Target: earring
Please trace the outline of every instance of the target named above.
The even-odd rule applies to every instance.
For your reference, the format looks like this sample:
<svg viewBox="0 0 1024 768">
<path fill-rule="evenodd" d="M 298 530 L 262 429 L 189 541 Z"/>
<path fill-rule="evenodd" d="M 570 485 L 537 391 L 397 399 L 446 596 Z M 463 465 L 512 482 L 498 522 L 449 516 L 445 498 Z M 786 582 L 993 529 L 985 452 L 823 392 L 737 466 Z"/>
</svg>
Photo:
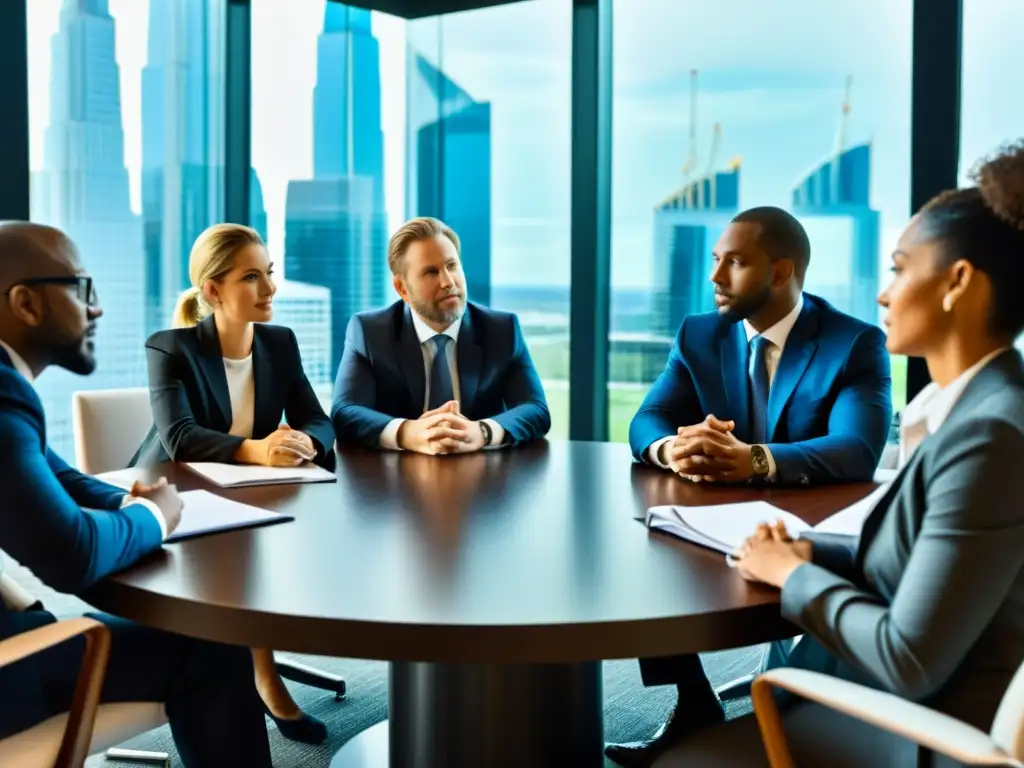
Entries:
<svg viewBox="0 0 1024 768">
<path fill-rule="evenodd" d="M 953 307 L 953 303 L 952 299 L 949 295 L 945 295 L 943 299 L 942 305 L 944 312 L 949 313 Z"/>
</svg>

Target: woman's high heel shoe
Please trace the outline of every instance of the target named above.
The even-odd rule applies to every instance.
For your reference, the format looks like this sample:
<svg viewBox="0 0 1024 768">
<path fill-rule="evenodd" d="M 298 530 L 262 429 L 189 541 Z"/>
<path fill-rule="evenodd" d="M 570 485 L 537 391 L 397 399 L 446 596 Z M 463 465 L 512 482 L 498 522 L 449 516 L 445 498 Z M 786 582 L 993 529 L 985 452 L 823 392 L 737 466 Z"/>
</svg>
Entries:
<svg viewBox="0 0 1024 768">
<path fill-rule="evenodd" d="M 274 722 L 283 736 L 290 740 L 314 745 L 323 743 L 327 737 L 327 730 L 325 724 L 318 719 L 302 711 L 298 718 L 280 718 L 274 715 L 264 702 L 264 711 Z"/>
</svg>

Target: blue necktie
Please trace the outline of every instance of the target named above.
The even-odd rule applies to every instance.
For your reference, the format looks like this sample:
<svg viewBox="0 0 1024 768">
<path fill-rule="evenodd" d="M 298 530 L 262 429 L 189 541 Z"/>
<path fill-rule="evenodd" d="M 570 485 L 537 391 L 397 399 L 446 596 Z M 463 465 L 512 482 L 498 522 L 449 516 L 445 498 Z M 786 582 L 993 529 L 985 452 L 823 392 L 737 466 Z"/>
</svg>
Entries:
<svg viewBox="0 0 1024 768">
<path fill-rule="evenodd" d="M 437 334 L 431 340 L 436 348 L 430 374 L 428 406 L 427 410 L 433 410 L 454 399 L 453 385 L 450 372 L 446 350 L 447 343 L 451 340 L 449 336 L 442 334 Z"/>
<path fill-rule="evenodd" d="M 749 374 L 750 380 L 751 404 L 751 445 L 763 444 L 767 442 L 767 416 L 770 384 L 768 376 L 766 352 L 771 342 L 760 335 L 756 335 L 751 341 L 750 368 Z"/>
</svg>

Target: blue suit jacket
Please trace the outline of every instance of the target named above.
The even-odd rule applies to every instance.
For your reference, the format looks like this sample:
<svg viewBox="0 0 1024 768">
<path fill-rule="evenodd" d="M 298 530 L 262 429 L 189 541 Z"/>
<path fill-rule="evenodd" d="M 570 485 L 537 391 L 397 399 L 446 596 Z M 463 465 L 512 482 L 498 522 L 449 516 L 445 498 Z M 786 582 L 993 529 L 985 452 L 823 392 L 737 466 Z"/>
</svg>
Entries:
<svg viewBox="0 0 1024 768">
<path fill-rule="evenodd" d="M 125 491 L 74 470 L 46 446 L 44 410 L 34 388 L 14 369 L 6 352 L 0 347 L 0 446 L 4 446 L 0 469 L 0 548 L 53 588 L 68 593 L 78 593 L 105 576 L 126 567 L 161 545 L 161 529 L 151 512 L 142 505 L 121 506 Z M 43 719 L 48 712 L 35 661 L 31 658 L 0 670 L 0 732 L 10 733 Z M 0 600 L 0 640 L 53 621 L 52 615 L 41 611 L 10 612 Z"/>
<path fill-rule="evenodd" d="M 400 300 L 386 309 L 355 314 L 348 323 L 345 344 L 335 384 L 331 418 L 339 443 L 379 447 L 379 435 L 392 418 L 417 419 L 423 414 L 426 380 L 422 351 L 408 307 Z M 493 419 L 506 430 L 506 439 L 516 444 L 544 436 L 550 428 L 550 416 L 544 392 L 515 315 L 468 303 L 460 328 L 456 348 L 462 413 L 470 420 Z"/>
<path fill-rule="evenodd" d="M 871 480 L 887 439 L 892 414 L 890 364 L 882 330 L 839 312 L 822 299 L 805 293 L 804 306 L 786 342 L 770 391 L 768 410 L 768 444 L 776 464 L 778 483 Z M 645 451 L 657 440 L 676 433 L 677 427 L 698 424 L 709 414 L 735 422 L 737 439 L 750 443 L 749 346 L 742 323 L 731 323 L 714 312 L 687 317 L 680 327 L 666 367 L 643 402 L 630 427 L 630 444 L 635 458 L 643 461 Z"/>
</svg>

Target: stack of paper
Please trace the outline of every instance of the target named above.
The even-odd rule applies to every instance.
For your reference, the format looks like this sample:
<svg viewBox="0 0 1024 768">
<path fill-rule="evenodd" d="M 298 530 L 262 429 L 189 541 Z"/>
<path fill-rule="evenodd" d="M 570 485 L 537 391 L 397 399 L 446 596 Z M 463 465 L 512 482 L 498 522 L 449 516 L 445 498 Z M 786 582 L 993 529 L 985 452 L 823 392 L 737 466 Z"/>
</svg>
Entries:
<svg viewBox="0 0 1024 768">
<path fill-rule="evenodd" d="M 337 479 L 334 474 L 316 465 L 308 463 L 295 467 L 271 467 L 208 462 L 188 462 L 185 466 L 220 487 L 231 488 L 250 486 L 301 483 L 333 482 Z"/>
</svg>

